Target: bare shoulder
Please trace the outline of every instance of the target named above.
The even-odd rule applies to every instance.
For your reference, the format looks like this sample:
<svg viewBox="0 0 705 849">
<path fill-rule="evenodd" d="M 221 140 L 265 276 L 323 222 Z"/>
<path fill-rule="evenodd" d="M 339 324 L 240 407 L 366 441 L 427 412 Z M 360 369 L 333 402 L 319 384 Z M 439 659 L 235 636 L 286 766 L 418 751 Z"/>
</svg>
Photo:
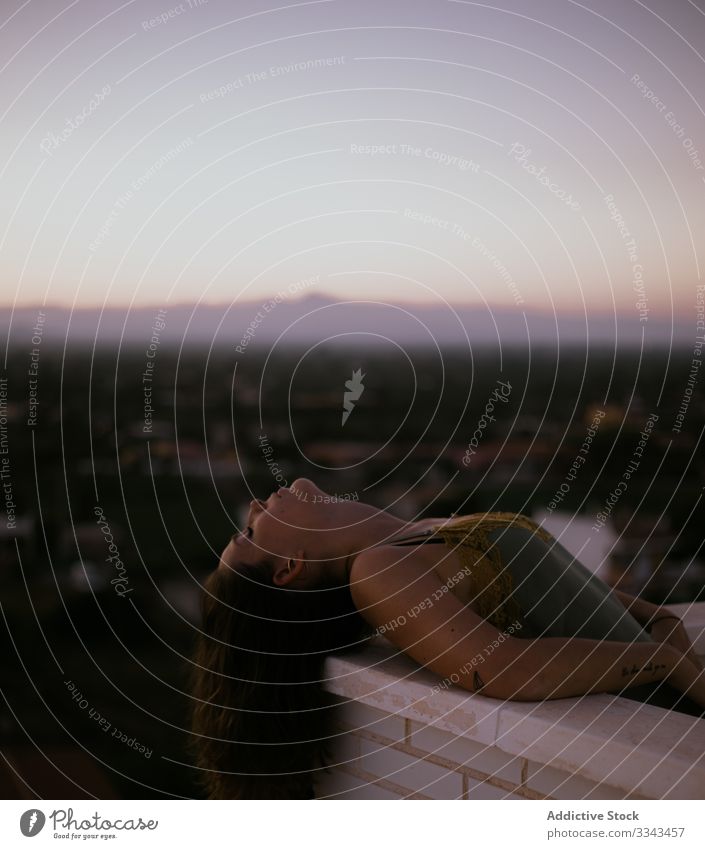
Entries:
<svg viewBox="0 0 705 849">
<path fill-rule="evenodd" d="M 464 682 L 461 672 L 473 656 L 495 641 L 500 632 L 455 597 L 437 575 L 428 561 L 411 547 L 384 546 L 361 553 L 354 561 L 350 576 L 351 594 L 356 607 L 365 620 L 399 648 L 418 662 L 442 676 L 461 675 L 461 685 L 473 690 L 471 675 Z"/>
<path fill-rule="evenodd" d="M 400 581 L 407 583 L 416 581 L 427 575 L 436 575 L 419 554 L 423 549 L 422 545 L 401 547 L 392 545 L 385 545 L 363 551 L 355 558 L 350 574 L 351 589 L 362 589 L 366 586 L 381 586 L 384 581 L 392 585 Z"/>
</svg>

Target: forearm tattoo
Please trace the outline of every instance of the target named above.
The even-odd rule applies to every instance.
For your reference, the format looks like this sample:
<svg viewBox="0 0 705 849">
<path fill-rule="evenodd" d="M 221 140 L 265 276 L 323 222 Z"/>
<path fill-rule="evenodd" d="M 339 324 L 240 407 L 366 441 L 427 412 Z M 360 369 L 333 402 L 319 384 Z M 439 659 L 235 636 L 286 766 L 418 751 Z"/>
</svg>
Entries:
<svg viewBox="0 0 705 849">
<path fill-rule="evenodd" d="M 666 664 L 656 664 L 650 661 L 647 664 L 641 667 L 635 664 L 630 667 L 628 666 L 623 666 L 622 671 L 622 677 L 630 677 L 638 674 L 641 672 L 651 672 L 653 675 L 667 668 Z"/>
</svg>

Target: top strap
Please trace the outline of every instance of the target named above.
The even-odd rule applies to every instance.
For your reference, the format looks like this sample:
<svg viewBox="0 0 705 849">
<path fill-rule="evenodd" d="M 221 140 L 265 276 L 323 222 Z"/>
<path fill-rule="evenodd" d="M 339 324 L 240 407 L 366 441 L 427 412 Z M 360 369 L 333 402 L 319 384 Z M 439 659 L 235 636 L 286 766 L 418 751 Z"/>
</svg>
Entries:
<svg viewBox="0 0 705 849">
<path fill-rule="evenodd" d="M 409 536 L 391 540 L 379 545 L 406 545 L 430 543 L 448 543 L 448 534 L 461 532 L 468 533 L 478 530 L 488 531 L 496 528 L 514 525 L 527 529 L 537 534 L 544 541 L 549 542 L 553 539 L 552 535 L 528 517 L 522 514 L 505 511 L 467 514 L 463 516 L 454 516 L 440 524 L 436 525 L 425 531 L 415 533 Z"/>
<path fill-rule="evenodd" d="M 446 544 L 443 538 L 439 536 L 431 536 L 432 532 L 428 532 L 424 535 L 415 535 L 414 537 L 404 538 L 386 543 L 383 544 L 388 545 L 399 546 L 431 543 L 439 543 Z"/>
</svg>

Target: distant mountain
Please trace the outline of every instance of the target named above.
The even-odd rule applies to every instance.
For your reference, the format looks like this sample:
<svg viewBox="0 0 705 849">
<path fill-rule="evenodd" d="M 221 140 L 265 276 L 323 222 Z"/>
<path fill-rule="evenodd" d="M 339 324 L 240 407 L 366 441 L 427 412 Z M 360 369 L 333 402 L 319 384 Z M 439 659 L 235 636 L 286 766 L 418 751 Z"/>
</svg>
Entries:
<svg viewBox="0 0 705 849">
<path fill-rule="evenodd" d="M 640 345 L 643 331 L 646 346 L 665 345 L 672 339 L 675 347 L 689 345 L 694 332 L 693 322 L 673 324 L 653 316 L 641 324 L 637 312 L 615 315 L 594 313 L 588 316 L 565 311 L 555 316 L 518 307 L 488 308 L 476 305 L 452 305 L 371 302 L 365 300 L 343 301 L 317 296 L 236 302 L 232 305 L 174 305 L 162 312 L 160 307 L 121 308 L 68 310 L 58 306 L 17 308 L 11 318 L 9 307 L 0 311 L 0 330 L 3 346 L 10 330 L 10 344 L 31 347 L 35 327 L 41 327 L 43 343 L 63 343 L 67 336 L 72 344 L 117 345 L 121 339 L 124 346 L 148 347 L 155 335 L 159 345 L 210 345 L 240 347 L 242 351 L 267 349 L 278 339 L 280 344 L 314 345 L 325 340 L 362 345 L 376 344 L 389 340 L 403 346 L 414 345 L 481 345 L 524 346 L 528 344 L 595 345 Z M 40 308 L 45 320 L 38 322 Z"/>
</svg>

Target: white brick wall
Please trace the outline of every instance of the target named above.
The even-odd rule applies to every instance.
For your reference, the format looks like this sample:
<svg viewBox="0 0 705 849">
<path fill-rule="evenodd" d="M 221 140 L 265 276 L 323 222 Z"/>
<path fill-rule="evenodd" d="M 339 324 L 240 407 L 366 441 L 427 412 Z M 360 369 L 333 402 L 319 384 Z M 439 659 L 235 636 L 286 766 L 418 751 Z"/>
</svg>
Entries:
<svg viewBox="0 0 705 849">
<path fill-rule="evenodd" d="M 410 721 L 410 744 L 416 749 L 455 761 L 460 766 L 464 767 L 466 773 L 472 777 L 483 780 L 487 778 L 503 780 L 515 786 L 521 783 L 521 775 L 523 760 L 502 751 L 497 747 L 479 743 L 465 737 L 454 735 L 432 726 Z"/>
<path fill-rule="evenodd" d="M 540 793 L 546 797 L 558 799 L 620 799 L 624 797 L 624 793 L 618 788 L 612 787 L 606 784 L 598 784 L 583 777 L 542 764 L 527 761 L 525 787 Z"/>
<path fill-rule="evenodd" d="M 705 798 L 705 721 L 606 694 L 536 703 L 498 702 L 452 687 L 438 691 L 438 678 L 400 654 L 382 640 L 358 655 L 328 659 L 326 667 L 327 688 L 335 705 L 338 736 L 333 740 L 331 769 L 317 778 L 317 798 L 354 799 L 572 799 Z M 698 634 L 705 619 L 705 604 L 690 605 L 684 621 Z"/>
<path fill-rule="evenodd" d="M 337 735 L 332 746 L 333 754 L 329 772 L 318 778 L 317 798 L 374 799 L 458 799 L 523 800 L 535 798 L 578 799 L 620 799 L 625 794 L 617 788 L 599 784 L 577 775 L 506 753 L 499 748 L 458 736 L 433 726 L 404 718 L 361 703 L 338 698 L 337 703 Z"/>
</svg>

